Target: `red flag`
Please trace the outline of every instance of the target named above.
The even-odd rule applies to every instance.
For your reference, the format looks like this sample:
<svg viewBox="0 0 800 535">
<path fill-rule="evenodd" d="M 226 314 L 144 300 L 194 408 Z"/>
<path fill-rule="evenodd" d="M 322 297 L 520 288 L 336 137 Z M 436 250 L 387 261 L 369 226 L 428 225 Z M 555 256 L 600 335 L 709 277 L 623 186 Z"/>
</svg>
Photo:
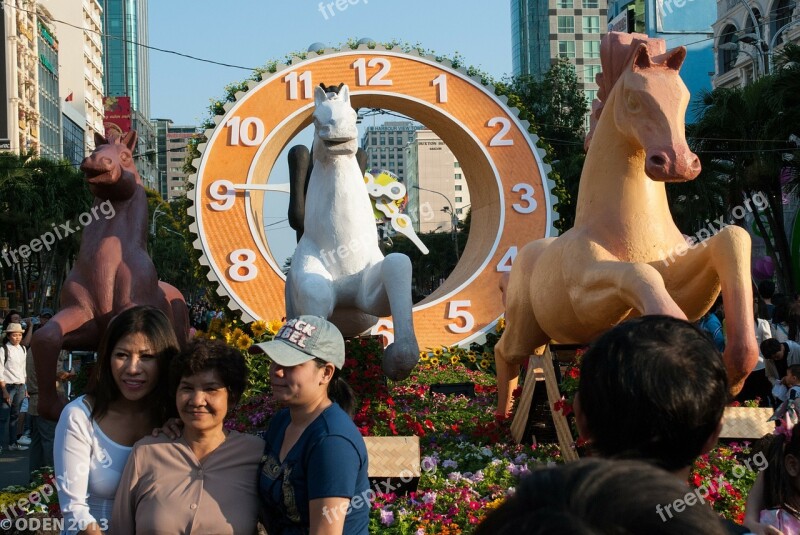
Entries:
<svg viewBox="0 0 800 535">
<path fill-rule="evenodd" d="M 66 96 L 65 101 L 65 102 L 69 102 L 73 101 L 73 92 L 71 92 Z"/>
</svg>

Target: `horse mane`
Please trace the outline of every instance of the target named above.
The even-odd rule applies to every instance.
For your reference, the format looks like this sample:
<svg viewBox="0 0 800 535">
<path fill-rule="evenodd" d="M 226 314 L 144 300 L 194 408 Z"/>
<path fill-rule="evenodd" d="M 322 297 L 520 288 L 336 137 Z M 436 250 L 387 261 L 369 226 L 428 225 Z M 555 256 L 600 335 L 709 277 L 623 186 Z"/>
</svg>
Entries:
<svg viewBox="0 0 800 535">
<path fill-rule="evenodd" d="M 596 82 L 599 87 L 597 97 L 591 104 L 590 129 L 585 139 L 584 150 L 588 151 L 591 140 L 605 104 L 615 84 L 633 59 L 641 44 L 646 44 L 651 59 L 666 53 L 666 44 L 663 39 L 651 38 L 644 34 L 632 33 L 610 32 L 602 37 L 600 50 L 601 62 L 601 71 L 596 77 Z"/>
</svg>

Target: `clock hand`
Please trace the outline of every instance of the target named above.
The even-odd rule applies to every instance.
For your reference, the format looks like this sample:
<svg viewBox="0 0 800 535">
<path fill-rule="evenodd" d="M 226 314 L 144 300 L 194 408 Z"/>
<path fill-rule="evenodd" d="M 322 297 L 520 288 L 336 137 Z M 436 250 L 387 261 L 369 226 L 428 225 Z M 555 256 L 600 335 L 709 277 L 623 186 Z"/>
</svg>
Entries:
<svg viewBox="0 0 800 535">
<path fill-rule="evenodd" d="M 289 187 L 290 187 L 288 183 L 282 183 L 280 184 L 235 184 L 232 189 L 239 190 L 249 190 L 272 191 L 283 192 L 289 194 Z"/>
</svg>

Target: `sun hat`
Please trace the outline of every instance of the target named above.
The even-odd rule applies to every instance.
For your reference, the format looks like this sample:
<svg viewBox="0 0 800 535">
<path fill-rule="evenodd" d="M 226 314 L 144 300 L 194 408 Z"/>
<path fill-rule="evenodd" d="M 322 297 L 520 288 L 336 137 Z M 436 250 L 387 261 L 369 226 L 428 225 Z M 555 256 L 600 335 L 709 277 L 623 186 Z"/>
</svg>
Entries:
<svg viewBox="0 0 800 535">
<path fill-rule="evenodd" d="M 252 346 L 264 352 L 271 360 L 280 365 L 288 367 L 302 364 L 315 358 L 334 364 L 336 368 L 342 369 L 345 358 L 344 340 L 339 330 L 331 323 L 320 317 L 308 315 L 304 315 L 287 320 L 275 336 L 273 340 Z"/>
<path fill-rule="evenodd" d="M 9 323 L 6 329 L 5 330 L 5 334 L 16 333 L 24 333 L 24 329 L 22 327 L 20 323 Z"/>
</svg>

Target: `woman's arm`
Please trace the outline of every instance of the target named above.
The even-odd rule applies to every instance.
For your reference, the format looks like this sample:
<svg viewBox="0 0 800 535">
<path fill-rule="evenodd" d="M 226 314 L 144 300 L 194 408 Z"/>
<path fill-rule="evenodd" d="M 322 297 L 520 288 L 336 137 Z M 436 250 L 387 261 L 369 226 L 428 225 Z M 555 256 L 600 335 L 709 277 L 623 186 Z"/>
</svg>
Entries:
<svg viewBox="0 0 800 535">
<path fill-rule="evenodd" d="M 54 456 L 55 474 L 58 485 L 59 502 L 65 525 L 83 529 L 88 533 L 101 533 L 96 519 L 91 515 L 88 504 L 88 483 L 92 452 L 92 442 L 90 433 L 91 421 L 78 405 L 65 408 L 57 425 L 54 440 Z M 98 531 L 90 531 L 93 525 Z M 108 519 L 102 519 L 105 524 Z"/>
<path fill-rule="evenodd" d="M 760 523 L 760 512 L 764 507 L 764 473 L 759 471 L 752 487 L 746 501 L 745 515 L 743 525 L 757 535 L 783 535 L 781 531 L 773 527 Z"/>
<path fill-rule="evenodd" d="M 310 531 L 309 535 L 343 535 L 345 519 L 350 502 L 349 498 L 329 497 L 310 500 L 309 505 Z"/>
</svg>

